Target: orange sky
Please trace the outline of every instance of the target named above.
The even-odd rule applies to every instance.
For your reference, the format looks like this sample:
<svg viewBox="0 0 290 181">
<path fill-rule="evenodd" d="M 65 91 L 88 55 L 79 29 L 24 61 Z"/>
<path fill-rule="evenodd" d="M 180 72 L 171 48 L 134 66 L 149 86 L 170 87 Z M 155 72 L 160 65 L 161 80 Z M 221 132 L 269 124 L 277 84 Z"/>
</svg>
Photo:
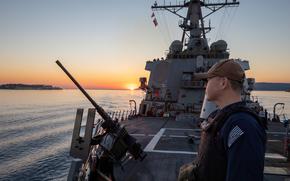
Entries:
<svg viewBox="0 0 290 181">
<path fill-rule="evenodd" d="M 103 69 L 98 69 L 94 70 L 89 67 L 87 71 L 83 70 L 87 67 L 85 65 L 83 69 L 74 68 L 70 70 L 67 68 L 68 70 L 83 87 L 90 88 L 113 89 L 124 89 L 137 88 L 139 85 L 139 77 L 143 75 L 143 76 L 147 76 L 148 73 L 143 70 L 139 72 L 135 71 L 122 71 Z M 54 70 L 44 70 L 40 68 L 38 69 L 27 69 L 19 67 L 8 68 L 3 70 L 0 74 L 0 83 L 14 83 L 37 84 L 46 84 L 60 86 L 66 88 L 75 88 L 75 86 L 72 82 L 60 68 L 55 64 Z"/>
<path fill-rule="evenodd" d="M 10 83 L 47 84 L 69 88 L 75 87 L 72 83 L 55 63 L 58 58 L 77 80 L 86 88 L 97 88 L 120 89 L 139 86 L 139 77 L 150 76 L 144 69 L 146 61 L 156 58 L 164 57 L 165 52 L 173 40 L 180 39 L 182 32 L 177 26 L 179 19 L 167 12 L 155 13 L 159 26 L 154 27 L 151 16 L 152 12 L 150 7 L 155 1 L 133 1 L 129 3 L 118 2 L 103 2 L 91 1 L 86 3 L 79 1 L 61 1 L 52 0 L 45 3 L 27 0 L 16 3 L 5 1 L 0 1 L 0 20 L 1 24 L 0 35 L 0 84 Z M 222 38 L 226 40 L 232 58 L 239 58 L 249 60 L 251 69 L 246 75 L 256 78 L 256 82 L 285 82 L 290 83 L 290 43 L 290 36 L 286 36 L 290 33 L 290 21 L 279 21 L 286 17 L 290 18 L 289 1 L 282 1 L 277 4 L 275 1 L 265 0 L 263 8 L 258 1 L 242 2 L 237 12 L 228 10 L 215 13 L 211 22 L 214 29 L 207 36 L 210 43 Z M 273 5 L 280 11 L 272 11 Z M 228 17 L 222 17 L 225 13 Z M 219 25 L 225 27 L 220 29 Z M 227 23 L 232 22 L 231 26 Z"/>
<path fill-rule="evenodd" d="M 139 77 L 144 76 L 148 78 L 149 72 L 142 70 L 142 67 L 138 68 L 142 71 L 133 71 L 127 70 L 120 71 L 116 70 L 100 69 L 97 68 L 96 71 L 88 66 L 85 66 L 81 69 L 76 68 L 72 68 L 72 66 L 68 66 L 67 68 L 75 78 L 78 80 L 80 84 L 87 88 L 121 89 L 136 88 L 139 86 Z M 16 67 L 10 68 L 6 67 L 0 74 L 1 75 L 0 80 L 1 83 L 15 83 L 38 84 L 47 84 L 59 86 L 66 88 L 76 88 L 73 84 L 61 69 L 56 65 L 53 70 L 42 70 L 41 67 L 34 69 L 25 68 L 21 67 Z M 247 77 L 255 77 L 256 82 L 290 82 L 290 78 L 287 71 L 278 71 L 272 68 L 266 69 L 255 69 L 255 67 L 251 67 L 256 71 L 251 70 L 247 71 Z M 87 71 L 84 69 L 88 67 Z M 145 60 L 144 63 L 145 66 Z"/>
</svg>

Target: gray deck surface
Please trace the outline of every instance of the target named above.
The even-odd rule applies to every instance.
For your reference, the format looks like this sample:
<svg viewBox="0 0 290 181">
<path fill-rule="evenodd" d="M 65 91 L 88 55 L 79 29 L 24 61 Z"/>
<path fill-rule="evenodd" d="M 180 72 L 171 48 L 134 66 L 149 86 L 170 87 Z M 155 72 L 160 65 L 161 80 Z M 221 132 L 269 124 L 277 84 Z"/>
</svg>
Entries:
<svg viewBox="0 0 290 181">
<path fill-rule="evenodd" d="M 196 155 L 199 141 L 198 140 L 194 143 L 189 143 L 187 135 L 199 135 L 199 130 L 194 122 L 190 120 L 176 121 L 170 118 L 156 118 L 140 117 L 130 120 L 125 121 L 121 124 L 125 124 L 128 131 L 131 135 L 135 137 L 142 146 L 147 154 L 147 157 L 142 162 L 133 160 L 128 161 L 124 166 L 124 173 L 119 166 L 115 168 L 115 176 L 117 181 L 164 181 L 162 180 L 173 181 L 177 180 L 180 166 L 186 163 L 193 161 Z M 265 181 L 283 181 L 287 180 L 290 181 L 290 164 L 283 155 L 283 140 L 285 131 L 281 123 L 270 123 L 268 133 L 267 153 L 265 159 Z"/>
</svg>

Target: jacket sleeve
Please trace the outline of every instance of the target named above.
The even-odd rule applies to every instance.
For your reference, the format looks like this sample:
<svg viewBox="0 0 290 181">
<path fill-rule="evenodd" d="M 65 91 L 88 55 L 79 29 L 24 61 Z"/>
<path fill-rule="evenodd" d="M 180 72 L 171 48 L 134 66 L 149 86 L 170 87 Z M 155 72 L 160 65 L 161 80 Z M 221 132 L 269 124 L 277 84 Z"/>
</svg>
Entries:
<svg viewBox="0 0 290 181">
<path fill-rule="evenodd" d="M 265 150 L 265 133 L 258 123 L 255 118 L 245 113 L 238 113 L 230 117 L 224 126 L 222 130 L 224 145 L 226 150 L 227 158 L 227 170 L 226 181 L 263 181 L 264 158 Z"/>
</svg>

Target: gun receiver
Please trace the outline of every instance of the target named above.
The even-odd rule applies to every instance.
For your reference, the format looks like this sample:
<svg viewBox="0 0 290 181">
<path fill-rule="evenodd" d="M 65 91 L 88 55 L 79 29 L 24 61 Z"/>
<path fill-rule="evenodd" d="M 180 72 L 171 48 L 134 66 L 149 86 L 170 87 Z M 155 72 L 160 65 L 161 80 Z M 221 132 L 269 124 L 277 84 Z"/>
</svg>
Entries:
<svg viewBox="0 0 290 181">
<path fill-rule="evenodd" d="M 103 108 L 96 103 L 82 87 L 66 69 L 61 63 L 58 59 L 56 63 L 66 74 L 79 89 L 86 97 L 92 104 L 96 109 L 97 111 L 104 120 L 104 122 L 101 126 L 106 130 L 106 134 L 97 136 L 96 139 L 92 139 L 91 142 L 93 144 L 101 144 L 107 139 L 102 139 L 102 138 L 110 136 L 113 132 L 114 135 L 118 135 L 115 139 L 114 137 L 113 145 L 110 146 L 110 148 L 107 148 L 107 151 L 111 151 L 113 155 L 115 155 L 115 160 L 120 160 L 122 156 L 124 156 L 127 150 L 135 159 L 139 159 L 142 161 L 146 156 L 146 154 L 144 154 L 140 144 L 135 141 L 137 140 L 130 135 L 128 133 L 123 126 L 120 126 L 119 123 L 113 121 L 111 117 L 105 112 Z"/>
</svg>

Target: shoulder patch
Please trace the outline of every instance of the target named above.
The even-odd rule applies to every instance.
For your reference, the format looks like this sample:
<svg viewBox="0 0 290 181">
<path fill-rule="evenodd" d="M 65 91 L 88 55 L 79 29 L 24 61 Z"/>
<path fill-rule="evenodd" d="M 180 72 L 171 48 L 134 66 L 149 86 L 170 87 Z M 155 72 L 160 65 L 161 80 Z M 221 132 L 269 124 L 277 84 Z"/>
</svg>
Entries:
<svg viewBox="0 0 290 181">
<path fill-rule="evenodd" d="M 240 136 L 244 134 L 244 133 L 240 127 L 239 126 L 235 126 L 230 132 L 229 134 L 228 141 L 228 147 L 230 148 L 231 145 L 236 141 L 237 141 L 237 140 Z"/>
</svg>

